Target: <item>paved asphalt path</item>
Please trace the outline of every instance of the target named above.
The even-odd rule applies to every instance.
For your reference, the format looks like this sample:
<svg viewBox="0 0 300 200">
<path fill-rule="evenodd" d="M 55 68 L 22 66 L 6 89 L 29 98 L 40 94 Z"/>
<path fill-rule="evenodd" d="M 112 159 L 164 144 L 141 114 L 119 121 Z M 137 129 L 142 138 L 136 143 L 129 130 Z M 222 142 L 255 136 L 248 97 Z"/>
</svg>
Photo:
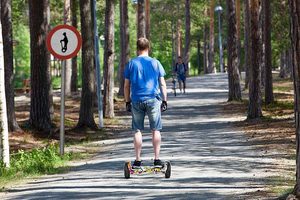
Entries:
<svg viewBox="0 0 300 200">
<path fill-rule="evenodd" d="M 229 122 L 244 119 L 228 118 L 221 113 L 218 104 L 227 100 L 227 74 L 222 74 L 188 78 L 188 84 L 187 94 L 174 97 L 170 89 L 168 102 L 169 110 L 163 114 L 163 124 L 161 158 L 172 162 L 172 174 L 170 179 L 165 179 L 163 174 L 136 176 L 129 179 L 124 179 L 123 170 L 124 161 L 134 159 L 132 137 L 123 137 L 131 132 L 120 133 L 119 139 L 102 141 L 100 143 L 103 151 L 89 161 L 79 163 L 69 172 L 64 174 L 44 176 L 36 180 L 30 181 L 26 184 L 12 188 L 8 192 L 0 194 L 0 199 L 113 199 L 201 199 L 205 200 L 218 199 L 258 199 L 250 194 L 265 187 L 265 180 L 274 175 L 275 171 L 265 169 L 274 167 L 276 160 L 273 156 L 262 156 L 260 151 L 256 150 L 247 143 L 244 134 L 236 129 L 232 128 Z M 153 153 L 149 128 L 144 135 L 143 152 L 143 158 L 146 164 L 152 162 Z"/>
</svg>

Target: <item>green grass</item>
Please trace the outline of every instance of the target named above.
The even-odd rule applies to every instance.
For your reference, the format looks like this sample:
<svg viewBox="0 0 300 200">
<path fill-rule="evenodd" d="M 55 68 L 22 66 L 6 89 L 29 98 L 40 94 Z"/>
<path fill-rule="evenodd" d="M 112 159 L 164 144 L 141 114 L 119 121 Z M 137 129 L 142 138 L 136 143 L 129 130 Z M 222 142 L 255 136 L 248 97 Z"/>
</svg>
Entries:
<svg viewBox="0 0 300 200">
<path fill-rule="evenodd" d="M 279 197 L 278 199 L 286 199 L 287 195 L 292 193 L 295 182 L 295 177 L 290 175 L 286 175 L 286 177 L 280 176 L 271 177 L 270 180 L 269 179 L 271 185 L 272 185 L 270 189 L 272 193 Z"/>
<path fill-rule="evenodd" d="M 265 105 L 266 110 L 272 111 L 273 110 L 293 110 L 294 108 L 294 103 L 291 101 L 274 101 L 274 102 L 266 106 Z"/>
<path fill-rule="evenodd" d="M 285 92 L 289 92 L 293 89 L 291 87 L 287 86 L 274 86 L 273 89 L 274 91 Z"/>
<path fill-rule="evenodd" d="M 11 155 L 10 160 L 10 167 L 6 168 L 3 163 L 0 163 L 0 187 L 4 188 L 6 184 L 12 183 L 16 181 L 21 180 L 26 177 L 37 176 L 37 175 L 48 174 L 60 173 L 65 171 L 69 168 L 66 166 L 66 162 L 72 160 L 77 159 L 81 159 L 80 153 L 67 153 L 63 156 L 59 155 L 58 146 L 51 145 L 51 146 L 46 147 L 39 149 L 34 149 L 30 151 L 26 152 L 27 151 L 20 150 L 16 153 Z"/>
</svg>

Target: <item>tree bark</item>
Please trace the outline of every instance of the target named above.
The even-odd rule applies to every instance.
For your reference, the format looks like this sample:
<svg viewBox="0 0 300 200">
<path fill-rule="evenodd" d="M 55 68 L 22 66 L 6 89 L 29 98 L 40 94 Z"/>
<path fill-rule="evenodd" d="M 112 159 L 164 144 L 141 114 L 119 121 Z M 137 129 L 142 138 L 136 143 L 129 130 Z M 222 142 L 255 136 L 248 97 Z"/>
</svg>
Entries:
<svg viewBox="0 0 300 200">
<path fill-rule="evenodd" d="M 138 39 L 142 37 L 146 37 L 146 31 L 145 14 L 145 0 L 138 0 L 138 24 L 137 39 Z"/>
<path fill-rule="evenodd" d="M 65 65 L 66 72 L 65 87 L 65 94 L 66 96 L 70 96 L 71 94 L 71 85 L 72 67 L 72 59 L 67 59 Z M 64 0 L 64 24 L 66 24 L 71 25 L 71 0 Z"/>
<path fill-rule="evenodd" d="M 30 119 L 29 121 L 32 127 L 38 130 L 47 132 L 51 130 L 51 120 L 50 116 L 51 100 L 52 94 L 51 96 L 50 65 L 50 56 L 48 51 L 46 47 L 46 37 L 48 32 L 49 24 L 49 12 L 50 12 L 48 0 L 41 0 L 39 1 L 29 0 L 30 27 L 30 35 L 31 43 L 30 41 L 31 59 L 31 94 L 30 115 Z"/>
<path fill-rule="evenodd" d="M 242 70 L 242 67 L 240 63 L 241 63 L 241 32 L 240 34 L 241 30 L 241 9 L 240 0 L 235 0 L 236 17 L 237 34 L 237 50 L 238 62 L 239 72 L 243 71 Z"/>
<path fill-rule="evenodd" d="M 105 26 L 105 36 L 104 57 L 104 75 L 105 79 L 104 86 L 104 106 L 103 110 L 104 112 L 104 117 L 109 118 L 113 118 L 114 116 L 114 101 L 113 103 L 114 93 L 113 89 L 114 87 L 114 0 L 106 0 Z M 144 4 L 143 1 L 139 1 L 139 7 L 140 7 L 142 6 L 140 4 Z M 141 30 L 140 23 L 140 17 L 139 20 L 139 30 Z M 139 32 L 139 37 L 144 37 L 145 35 L 141 36 Z M 139 8 L 139 13 L 141 9 L 142 8 Z M 143 32 L 144 35 L 146 33 L 144 32 Z"/>
<path fill-rule="evenodd" d="M 241 89 L 240 84 L 239 69 L 238 64 L 239 66 L 238 57 L 238 47 L 236 19 L 236 13 L 235 4 L 234 0 L 227 0 L 228 25 L 228 39 L 227 43 L 228 49 L 228 74 L 229 88 L 229 92 L 228 101 L 235 101 L 233 100 L 240 101 L 241 99 Z"/>
<path fill-rule="evenodd" d="M 145 33 L 146 37 L 150 42 L 150 7 L 151 9 L 150 4 L 150 0 L 145 0 Z"/>
<path fill-rule="evenodd" d="M 4 42 L 2 36 L 3 35 L 2 28 L 2 20 L 0 22 L 0 161 L 4 162 L 5 167 L 9 167 L 10 165 L 9 145 L 8 130 L 7 116 L 6 103 L 5 89 L 4 76 L 5 71 L 4 67 L 3 42 Z M 3 12 L 1 8 L 1 10 L 0 14 L 2 19 Z M 0 5 L 0 7 L 3 7 L 2 6 L 2 5 Z"/>
<path fill-rule="evenodd" d="M 199 37 L 197 40 L 197 57 L 198 71 L 198 75 L 202 74 L 201 73 L 201 62 L 200 64 L 201 61 L 201 57 L 200 59 L 201 55 L 201 51 L 200 48 L 201 50 L 200 36 Z"/>
<path fill-rule="evenodd" d="M 190 32 L 191 28 L 190 15 L 190 0 L 186 0 L 185 3 L 185 35 L 185 43 L 184 62 L 188 67 L 189 65 L 190 55 Z M 188 74 L 190 73 L 189 70 L 189 66 L 188 68 Z"/>
<path fill-rule="evenodd" d="M 208 27 L 209 26 L 205 25 L 204 30 L 204 41 L 203 56 L 204 70 L 204 74 L 207 74 L 208 72 L 208 50 L 207 52 L 208 46 L 208 42 L 207 44 L 208 38 Z"/>
<path fill-rule="evenodd" d="M 300 109 L 300 55 L 300 4 L 299 0 L 289 0 L 291 19 L 291 32 L 292 55 L 293 59 L 292 60 L 294 79 L 294 86 L 295 96 L 294 94 L 295 103 L 294 107 L 295 111 L 296 135 L 296 182 L 293 193 L 298 199 L 300 196 Z"/>
<path fill-rule="evenodd" d="M 281 55 L 281 63 L 279 76 L 282 78 L 286 78 L 291 77 L 293 76 L 291 72 L 292 72 L 292 67 L 293 69 L 292 65 L 291 54 L 291 49 L 290 49 L 283 51 Z"/>
<path fill-rule="evenodd" d="M 175 53 L 176 51 L 175 45 L 176 37 L 175 26 L 175 22 L 174 22 L 175 20 L 173 16 L 171 26 L 172 36 L 171 34 L 172 40 L 172 71 L 173 73 L 175 69 L 176 57 L 175 59 L 176 53 Z"/>
<path fill-rule="evenodd" d="M 295 74 L 292 73 L 293 69 L 293 49 L 291 48 L 287 50 L 287 55 L 286 53 L 287 58 L 286 59 L 287 63 L 286 64 L 288 69 L 289 75 L 290 78 L 293 79 L 293 75 Z"/>
<path fill-rule="evenodd" d="M 262 0 L 265 1 L 264 6 L 264 27 L 264 31 L 265 57 L 265 62 L 264 60 L 265 66 L 265 103 L 268 104 L 272 103 L 274 101 L 273 90 L 272 71 L 272 56 L 271 37 L 271 1 L 267 0 Z"/>
<path fill-rule="evenodd" d="M 286 60 L 285 62 L 286 56 L 286 51 L 283 51 L 280 56 L 280 68 L 279 77 L 282 78 L 286 78 L 286 67 L 287 69 L 286 64 Z"/>
<path fill-rule="evenodd" d="M 16 120 L 15 112 L 14 93 L 14 85 L 13 81 L 14 75 L 13 69 L 14 71 L 13 62 L 13 56 L 12 27 L 11 4 L 11 0 L 1 0 L 1 22 L 3 26 L 2 31 L 3 39 L 4 59 L 5 69 L 4 67 L 5 73 L 5 87 L 7 110 L 8 125 L 9 131 L 14 131 L 21 130 Z"/>
<path fill-rule="evenodd" d="M 126 63 L 128 63 L 129 59 L 130 59 L 129 42 L 129 33 L 128 14 L 128 0 L 120 0 L 120 45 L 121 49 L 119 73 L 119 90 L 118 95 L 120 96 L 124 96 L 124 80 L 125 82 L 124 75 L 124 71 Z"/>
<path fill-rule="evenodd" d="M 244 31 L 245 37 L 244 47 L 245 49 L 245 89 L 247 89 L 249 85 L 249 73 L 251 62 L 251 51 L 250 46 L 251 48 L 250 39 L 250 21 L 249 0 L 244 0 L 244 8 L 245 18 L 244 16 L 245 23 L 244 21 L 245 27 L 245 33 Z"/>
<path fill-rule="evenodd" d="M 252 0 L 250 4 L 250 12 L 251 40 L 250 42 L 251 46 L 251 60 L 250 71 L 249 94 L 249 102 L 248 115 L 248 119 L 260 118 L 262 116 L 261 103 L 261 90 L 260 86 L 261 82 L 260 77 L 261 79 L 260 72 L 260 59 L 261 53 L 260 42 L 259 19 L 259 0 Z"/>
<path fill-rule="evenodd" d="M 81 29 L 82 41 L 82 87 L 80 107 L 79 120 L 77 127 L 79 128 L 84 127 L 88 127 L 93 129 L 97 127 L 94 118 L 93 108 L 94 104 L 95 84 L 95 66 L 94 59 L 95 53 L 94 49 L 93 24 L 91 9 L 91 0 L 80 0 Z"/>
<path fill-rule="evenodd" d="M 260 39 L 260 43 L 261 53 L 260 60 L 261 78 L 261 87 L 264 88 L 265 86 L 266 69 L 265 68 L 265 34 L 264 30 L 265 12 L 265 0 L 260 0 L 260 8 L 259 23 Z"/>
<path fill-rule="evenodd" d="M 214 32 L 214 7 L 215 5 L 214 0 L 211 0 L 210 3 L 210 26 L 209 41 L 210 39 L 209 46 L 209 52 L 208 69 L 208 73 L 215 73 L 216 71 L 214 64 Z"/>
<path fill-rule="evenodd" d="M 180 19 L 178 19 L 177 22 L 176 38 L 176 57 L 179 58 L 177 57 L 182 56 L 182 36 L 181 29 L 182 23 Z"/>
<path fill-rule="evenodd" d="M 71 92 L 77 92 L 78 88 L 77 84 L 78 78 L 78 74 L 77 76 L 78 71 L 77 66 L 77 54 L 76 56 L 72 58 L 72 65 L 71 86 Z M 77 13 L 78 7 L 78 0 L 71 0 L 71 6 L 72 22 L 72 26 L 76 28 L 78 27 Z"/>
</svg>

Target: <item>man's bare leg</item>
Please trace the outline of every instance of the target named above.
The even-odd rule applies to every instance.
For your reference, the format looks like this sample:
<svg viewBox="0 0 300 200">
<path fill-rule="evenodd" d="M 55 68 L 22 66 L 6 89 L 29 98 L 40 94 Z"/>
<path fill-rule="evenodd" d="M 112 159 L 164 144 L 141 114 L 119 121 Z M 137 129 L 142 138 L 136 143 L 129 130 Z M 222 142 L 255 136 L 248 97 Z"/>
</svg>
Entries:
<svg viewBox="0 0 300 200">
<path fill-rule="evenodd" d="M 178 80 L 179 85 L 180 93 L 182 93 L 182 84 L 180 80 Z"/>
<path fill-rule="evenodd" d="M 154 159 L 157 160 L 159 159 L 160 150 L 161 140 L 161 136 L 160 131 L 154 130 L 156 131 L 152 131 L 152 142 L 154 150 Z"/>
<path fill-rule="evenodd" d="M 186 83 L 187 82 L 183 81 L 183 87 L 184 95 L 186 92 Z"/>
<path fill-rule="evenodd" d="M 136 156 L 136 161 L 141 161 L 141 157 L 142 143 L 142 135 L 140 131 L 139 131 L 135 133 L 134 138 L 134 145 Z"/>
</svg>

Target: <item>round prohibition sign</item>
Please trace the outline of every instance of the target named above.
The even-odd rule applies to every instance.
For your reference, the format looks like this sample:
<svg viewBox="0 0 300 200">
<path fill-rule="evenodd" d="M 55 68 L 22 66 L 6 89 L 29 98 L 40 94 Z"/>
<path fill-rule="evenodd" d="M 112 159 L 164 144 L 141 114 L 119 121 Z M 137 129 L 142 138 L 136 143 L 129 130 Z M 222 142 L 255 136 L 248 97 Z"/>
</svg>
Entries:
<svg viewBox="0 0 300 200">
<path fill-rule="evenodd" d="M 76 56 L 78 53 L 81 47 L 82 41 L 81 36 L 77 29 L 74 27 L 69 25 L 63 24 L 65 25 L 59 25 L 55 27 L 51 30 L 47 36 L 46 44 L 48 49 L 53 56 L 61 60 L 64 60 L 69 59 Z"/>
</svg>

